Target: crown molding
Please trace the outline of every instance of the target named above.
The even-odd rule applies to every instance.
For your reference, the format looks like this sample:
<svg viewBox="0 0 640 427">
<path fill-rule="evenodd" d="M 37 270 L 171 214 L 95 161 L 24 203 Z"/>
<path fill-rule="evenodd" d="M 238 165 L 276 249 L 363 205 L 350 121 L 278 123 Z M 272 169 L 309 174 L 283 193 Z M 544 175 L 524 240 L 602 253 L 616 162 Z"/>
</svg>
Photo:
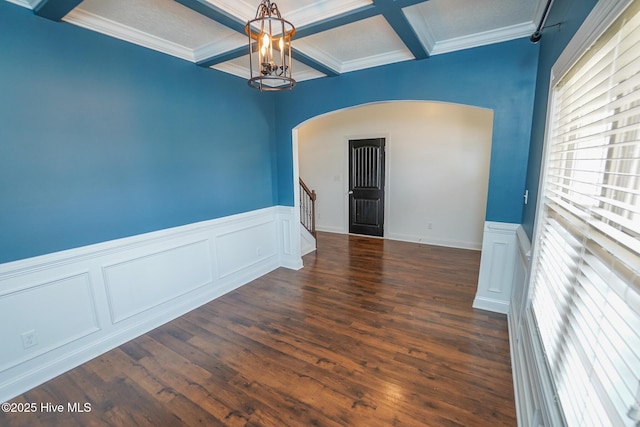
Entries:
<svg viewBox="0 0 640 427">
<path fill-rule="evenodd" d="M 296 82 L 300 82 L 319 78 L 325 77 L 327 76 L 323 73 L 313 69 L 305 71 L 296 72 L 295 68 L 294 70 L 293 77 L 296 81 Z"/>
<path fill-rule="evenodd" d="M 344 0 L 340 1 L 330 0 L 322 0 L 292 11 L 281 11 L 284 18 L 292 23 L 296 28 L 304 26 L 320 20 L 328 19 L 332 17 L 347 13 L 362 7 L 371 5 L 373 1 L 353 0 Z M 319 9 L 329 11 L 325 13 L 318 13 Z"/>
<path fill-rule="evenodd" d="M 195 48 L 192 52 L 193 58 L 196 63 L 236 49 L 247 44 L 248 42 L 244 36 L 238 36 L 243 38 L 241 43 L 234 34 L 220 40 Z"/>
<path fill-rule="evenodd" d="M 214 65 L 208 68 L 213 69 L 240 77 L 249 80 L 250 76 L 248 65 L 245 67 L 229 61 L 224 63 Z"/>
<path fill-rule="evenodd" d="M 528 36 L 535 31 L 535 24 L 532 22 L 527 22 L 498 29 L 464 36 L 436 42 L 430 53 L 434 55 L 440 54 L 487 45 L 511 40 Z"/>
<path fill-rule="evenodd" d="M 29 9 L 34 10 L 36 7 L 42 0 L 6 0 L 10 3 Z"/>
<path fill-rule="evenodd" d="M 417 28 L 415 26 L 414 29 L 418 37 L 422 43 L 426 51 L 431 54 L 437 41 L 433 34 L 432 30 L 427 21 L 425 21 L 423 25 Z"/>
<path fill-rule="evenodd" d="M 370 56 L 349 61 L 345 61 L 339 69 L 344 73 L 388 64 L 410 60 L 414 59 L 414 57 L 407 49 L 403 49 Z"/>
<path fill-rule="evenodd" d="M 296 49 L 303 54 L 307 56 L 329 68 L 337 71 L 342 72 L 343 63 L 342 61 L 323 50 L 315 47 L 312 43 L 304 42 L 302 40 L 294 41 Z"/>
<path fill-rule="evenodd" d="M 147 48 L 192 62 L 195 62 L 194 54 L 192 50 L 183 46 L 149 34 L 102 17 L 92 13 L 76 8 L 64 17 L 62 21 L 90 30 Z"/>
<path fill-rule="evenodd" d="M 422 11 L 422 9 L 415 7 L 409 7 L 402 10 L 405 17 L 425 49 L 430 55 L 436 43 L 436 39 L 429 24 L 429 19 Z"/>
<path fill-rule="evenodd" d="M 414 59 L 413 55 L 406 49 L 397 50 L 348 61 L 342 61 L 329 54 L 323 50 L 315 48 L 310 44 L 302 44 L 299 40 L 295 48 L 300 52 L 327 67 L 342 73 L 354 71 L 366 68 Z"/>
<path fill-rule="evenodd" d="M 229 14 L 246 23 L 248 21 L 254 18 L 256 14 L 257 7 L 260 1 L 256 1 L 254 5 L 244 0 L 222 0 L 215 1 L 209 0 L 205 0 L 202 2 L 223 10 Z"/>
</svg>

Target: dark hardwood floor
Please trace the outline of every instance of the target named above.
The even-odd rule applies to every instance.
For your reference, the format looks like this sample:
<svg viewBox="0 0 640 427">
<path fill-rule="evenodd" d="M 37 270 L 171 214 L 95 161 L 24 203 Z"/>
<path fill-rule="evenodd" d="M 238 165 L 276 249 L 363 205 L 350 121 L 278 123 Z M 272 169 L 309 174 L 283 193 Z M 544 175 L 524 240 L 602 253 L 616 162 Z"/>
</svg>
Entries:
<svg viewBox="0 0 640 427">
<path fill-rule="evenodd" d="M 233 426 L 516 426 L 506 317 L 472 308 L 479 267 L 479 252 L 319 232 L 318 251 L 304 257 L 305 268 L 297 272 L 281 268 L 186 315 L 125 344 L 18 397 L 11 402 L 64 403 L 65 413 L 0 414 L 0 426 L 176 426 L 180 425 Z M 91 412 L 70 414 L 66 410 L 67 402 L 89 402 Z"/>
</svg>

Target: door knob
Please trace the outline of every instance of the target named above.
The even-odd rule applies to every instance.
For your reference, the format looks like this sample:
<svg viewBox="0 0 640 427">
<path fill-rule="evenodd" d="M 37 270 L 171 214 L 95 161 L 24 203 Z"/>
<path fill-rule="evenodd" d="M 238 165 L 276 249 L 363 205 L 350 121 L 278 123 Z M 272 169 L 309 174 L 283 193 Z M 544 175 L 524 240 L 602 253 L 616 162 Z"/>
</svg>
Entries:
<svg viewBox="0 0 640 427">
<path fill-rule="evenodd" d="M 353 194 L 353 191 L 348 191 L 348 194 L 351 195 Z"/>
</svg>

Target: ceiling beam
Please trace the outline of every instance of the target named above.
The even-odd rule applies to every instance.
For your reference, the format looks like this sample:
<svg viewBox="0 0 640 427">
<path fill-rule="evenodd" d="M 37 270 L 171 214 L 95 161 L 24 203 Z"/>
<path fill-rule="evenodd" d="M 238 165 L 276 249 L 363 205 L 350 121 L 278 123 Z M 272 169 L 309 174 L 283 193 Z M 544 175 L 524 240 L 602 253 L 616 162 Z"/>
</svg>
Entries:
<svg viewBox="0 0 640 427">
<path fill-rule="evenodd" d="M 245 35 L 245 29 L 246 23 L 240 20 L 234 16 L 204 0 L 174 0 L 183 5 L 191 9 L 196 12 L 209 18 L 216 22 Z M 243 46 L 224 53 L 199 60 L 195 64 L 206 68 L 235 59 L 247 54 L 247 47 Z"/>
<path fill-rule="evenodd" d="M 368 5 L 342 14 L 321 20 L 296 29 L 295 37 L 300 38 L 308 36 L 335 28 L 355 22 L 360 20 L 369 18 L 381 14 L 374 5 Z"/>
<path fill-rule="evenodd" d="M 223 25 L 240 33 L 244 34 L 246 22 L 240 20 L 234 16 L 204 0 L 174 0 L 179 3 Z"/>
<path fill-rule="evenodd" d="M 300 38 L 341 26 L 377 15 L 376 9 L 373 5 L 369 5 L 320 21 L 311 24 L 297 29 L 293 39 Z M 183 5 L 216 21 L 228 27 L 244 34 L 245 23 L 217 8 L 204 0 L 176 0 Z M 244 56 L 247 52 L 247 47 L 241 47 L 225 53 L 200 60 L 196 64 L 204 67 L 208 67 Z M 339 72 L 294 49 L 292 55 L 294 59 L 329 76 L 336 76 L 340 74 Z M 232 19 L 226 22 L 221 19 L 227 16 Z"/>
<path fill-rule="evenodd" d="M 174 0 L 182 5 L 187 7 L 192 10 L 227 27 L 240 33 L 245 34 L 244 29 L 247 23 L 204 0 Z M 215 55 L 208 58 L 204 58 L 197 61 L 196 64 L 202 67 L 208 68 L 212 66 L 236 59 L 247 54 L 247 46 L 242 46 L 219 55 Z"/>
<path fill-rule="evenodd" d="M 425 59 L 430 55 L 416 34 L 413 28 L 400 8 L 396 10 L 393 10 L 383 13 L 383 16 L 416 59 Z"/>
<path fill-rule="evenodd" d="M 426 1 L 424 0 L 374 0 L 374 4 L 365 6 L 297 28 L 294 38 L 301 38 L 329 30 L 382 14 L 416 59 L 422 59 L 429 56 L 413 29 L 402 12 L 402 8 Z M 246 23 L 204 0 L 174 0 L 181 4 L 231 29 L 244 34 Z M 244 56 L 247 52 L 247 47 L 241 47 L 224 53 L 197 61 L 198 66 L 208 67 Z M 293 48 L 292 54 L 294 59 L 329 76 L 336 76 L 341 73 L 333 69 Z"/>
<path fill-rule="evenodd" d="M 302 38 L 326 31 L 378 15 L 380 14 L 375 5 L 368 5 L 344 13 L 321 20 L 296 29 L 295 38 Z M 330 77 L 341 75 L 340 72 L 330 67 L 295 49 L 294 48 L 292 54 L 294 59 Z"/>
<path fill-rule="evenodd" d="M 374 0 L 376 8 L 383 16 L 410 51 L 416 59 L 423 59 L 429 57 L 429 54 L 416 34 L 413 28 L 407 19 L 402 9 L 413 5 L 426 2 L 424 0 Z"/>
<path fill-rule="evenodd" d="M 389 5 L 396 8 L 402 9 L 420 3 L 424 3 L 429 0 L 374 0 L 375 5 Z"/>
<path fill-rule="evenodd" d="M 238 58 L 247 54 L 248 50 L 246 46 L 242 46 L 233 50 L 197 62 L 196 64 L 206 68 Z M 340 74 L 339 72 L 315 60 L 292 47 L 292 56 L 295 60 L 308 66 L 328 76 L 336 76 Z M 255 43 L 253 49 L 255 52 Z"/>
<path fill-rule="evenodd" d="M 81 3 L 83 0 L 43 0 L 34 7 L 33 11 L 35 15 L 54 21 L 59 21 Z"/>
</svg>

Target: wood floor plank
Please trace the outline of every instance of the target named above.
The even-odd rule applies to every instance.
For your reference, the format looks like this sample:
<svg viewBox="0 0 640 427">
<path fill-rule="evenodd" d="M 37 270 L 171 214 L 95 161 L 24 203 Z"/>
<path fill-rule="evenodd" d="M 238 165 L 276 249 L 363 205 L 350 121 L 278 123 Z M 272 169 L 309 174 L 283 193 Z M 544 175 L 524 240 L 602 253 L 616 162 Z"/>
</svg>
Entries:
<svg viewBox="0 0 640 427">
<path fill-rule="evenodd" d="M 18 397 L 12 402 L 91 402 L 91 413 L 41 414 L 0 414 L 1 426 L 193 426 L 516 426 L 506 316 L 473 309 L 480 259 L 480 252 L 354 236 L 318 233 L 318 251 L 304 257 L 305 267 L 298 271 L 278 269 Z"/>
</svg>

